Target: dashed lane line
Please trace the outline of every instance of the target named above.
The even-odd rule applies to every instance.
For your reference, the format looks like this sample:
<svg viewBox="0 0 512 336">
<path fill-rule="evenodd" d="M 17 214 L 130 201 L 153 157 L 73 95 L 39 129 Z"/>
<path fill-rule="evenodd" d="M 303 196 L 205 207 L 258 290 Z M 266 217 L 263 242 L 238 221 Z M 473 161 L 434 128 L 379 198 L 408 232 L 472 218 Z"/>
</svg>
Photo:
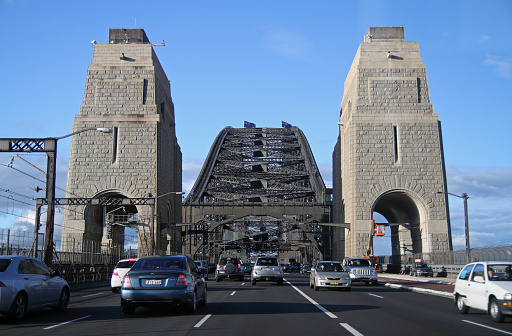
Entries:
<svg viewBox="0 0 512 336">
<path fill-rule="evenodd" d="M 477 323 L 467 320 L 463 320 L 461 321 L 466 322 L 475 325 L 492 330 L 503 333 L 504 334 L 508 335 L 512 335 L 512 332 L 510 332 L 495 328 L 491 327 L 481 324 Z"/>
<path fill-rule="evenodd" d="M 93 315 L 88 315 L 86 316 L 69 321 L 65 322 L 59 324 L 44 328 L 44 330 L 46 330 L 61 326 L 77 321 L 87 318 L 92 316 Z"/>
<path fill-rule="evenodd" d="M 213 314 L 208 314 L 200 320 L 194 327 L 194 328 L 198 328 L 202 326 L 212 315 Z"/>
<path fill-rule="evenodd" d="M 284 279 L 286 282 L 288 284 L 293 288 L 311 303 L 331 318 L 338 318 L 337 316 L 330 312 L 326 309 L 311 298 L 304 293 L 299 289 L 291 283 L 288 280 Z"/>
</svg>

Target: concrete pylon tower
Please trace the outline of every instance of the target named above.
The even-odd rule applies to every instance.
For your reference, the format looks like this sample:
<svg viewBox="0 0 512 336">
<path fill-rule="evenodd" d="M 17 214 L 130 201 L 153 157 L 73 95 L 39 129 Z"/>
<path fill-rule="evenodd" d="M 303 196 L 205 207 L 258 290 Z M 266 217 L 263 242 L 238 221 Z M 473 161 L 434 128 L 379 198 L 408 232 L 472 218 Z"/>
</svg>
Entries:
<svg viewBox="0 0 512 336">
<path fill-rule="evenodd" d="M 174 108 L 171 96 L 170 83 L 143 29 L 110 29 L 108 44 L 94 44 L 94 56 L 88 69 L 83 103 L 73 125 L 73 132 L 96 127 L 108 127 L 114 131 L 107 135 L 92 131 L 83 132 L 72 136 L 68 173 L 66 198 L 91 198 L 98 201 L 92 204 L 67 206 L 64 217 L 62 246 L 64 250 L 97 250 L 101 242 L 122 247 L 125 226 L 137 227 L 139 234 L 139 255 L 168 252 L 181 252 L 181 237 L 178 231 L 166 228 L 168 223 L 181 223 L 181 196 L 175 193 L 181 191 L 181 151 L 176 138 Z M 155 205 L 136 204 L 127 200 L 137 198 L 156 199 Z M 126 202 L 115 204 L 99 201 L 110 198 L 127 198 Z"/>
<path fill-rule="evenodd" d="M 370 27 L 357 52 L 345 82 L 339 122 L 339 137 L 333 155 L 334 207 L 334 221 L 350 223 L 350 230 L 336 229 L 334 259 L 366 255 L 368 247 L 372 221 L 375 211 L 385 217 L 391 228 L 392 255 L 400 255 L 412 253 L 444 251 L 452 249 L 446 190 L 446 180 L 440 123 L 430 101 L 425 67 L 420 56 L 418 42 L 404 42 L 404 27 Z"/>
</svg>

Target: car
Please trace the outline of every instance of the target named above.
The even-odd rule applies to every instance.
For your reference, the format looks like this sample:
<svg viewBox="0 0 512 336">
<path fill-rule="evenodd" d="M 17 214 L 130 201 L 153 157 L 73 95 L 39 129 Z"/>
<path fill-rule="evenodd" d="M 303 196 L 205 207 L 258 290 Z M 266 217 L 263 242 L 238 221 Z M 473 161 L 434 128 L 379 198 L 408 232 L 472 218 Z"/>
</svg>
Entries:
<svg viewBox="0 0 512 336">
<path fill-rule="evenodd" d="M 292 272 L 297 271 L 295 272 L 300 272 L 301 267 L 299 262 L 290 262 L 289 267 L 289 271 Z"/>
<path fill-rule="evenodd" d="M 311 271 L 312 265 L 310 264 L 303 264 L 301 267 L 300 272 L 301 274 L 310 273 Z"/>
<path fill-rule="evenodd" d="M 120 290 L 125 275 L 137 260 L 136 258 L 132 259 L 125 259 L 119 260 L 114 269 L 112 273 L 111 280 L 111 289 L 113 293 L 118 293 Z"/>
<path fill-rule="evenodd" d="M 218 282 L 225 278 L 236 278 L 243 282 L 244 279 L 244 274 L 241 266 L 242 264 L 241 260 L 236 257 L 225 257 L 221 256 L 217 265 L 215 275 L 215 280 Z"/>
<path fill-rule="evenodd" d="M 204 273 L 204 277 L 207 281 L 208 280 L 209 268 L 207 263 L 203 261 L 194 261 L 198 268 L 201 273 L 202 274 L 203 274 L 202 270 L 205 269 L 206 269 L 206 273 Z"/>
<path fill-rule="evenodd" d="M 243 272 L 246 273 L 250 274 L 252 272 L 253 264 L 251 263 L 244 263 L 242 264 Z"/>
<path fill-rule="evenodd" d="M 336 261 L 319 261 L 311 268 L 310 277 L 310 287 L 318 291 L 321 288 L 326 288 L 330 289 L 335 288 L 340 288 L 347 291 L 351 291 L 351 280 L 348 269 L 341 264 L 343 263 Z"/>
<path fill-rule="evenodd" d="M 270 281 L 277 282 L 278 285 L 283 285 L 283 271 L 278 259 L 279 258 L 273 257 L 258 257 L 252 270 L 251 275 L 251 281 L 252 285 L 256 285 L 257 282 L 264 281 Z"/>
<path fill-rule="evenodd" d="M 215 274 L 216 270 L 216 264 L 214 263 L 209 263 L 207 264 L 208 266 L 208 274 Z"/>
<path fill-rule="evenodd" d="M 491 315 L 493 322 L 503 322 L 506 316 L 512 317 L 512 262 L 486 261 L 481 262 L 473 262 L 468 264 L 462 269 L 457 278 L 455 283 L 453 295 L 455 304 L 458 310 L 462 314 L 467 314 L 470 308 L 472 308 L 483 311 Z"/>
<path fill-rule="evenodd" d="M 410 275 L 413 276 L 420 276 L 433 277 L 433 269 L 427 264 L 423 262 L 417 262 L 413 263 L 410 269 Z"/>
<path fill-rule="evenodd" d="M 207 284 L 202 274 L 207 271 L 204 269 L 200 272 L 197 266 L 191 258 L 186 256 L 153 256 L 147 257 L 139 258 L 132 267 L 126 274 L 121 289 L 121 307 L 124 314 L 133 314 L 137 307 L 158 307 L 164 305 L 176 305 L 184 308 L 189 313 L 194 313 L 198 305 L 204 306 L 207 301 Z"/>
<path fill-rule="evenodd" d="M 56 311 L 62 312 L 67 309 L 70 298 L 70 288 L 67 282 L 60 277 L 60 271 L 53 272 L 39 260 L 34 258 L 21 256 L 0 256 L 0 314 L 7 315 L 14 321 L 21 321 L 25 316 L 26 312 L 38 309 L 47 308 L 52 308 Z"/>
<path fill-rule="evenodd" d="M 343 259 L 343 265 L 348 269 L 349 273 L 352 283 L 357 282 L 363 282 L 367 284 L 377 285 L 378 281 L 378 273 L 372 265 L 370 260 L 367 258 L 351 258 L 347 257 Z"/>
</svg>

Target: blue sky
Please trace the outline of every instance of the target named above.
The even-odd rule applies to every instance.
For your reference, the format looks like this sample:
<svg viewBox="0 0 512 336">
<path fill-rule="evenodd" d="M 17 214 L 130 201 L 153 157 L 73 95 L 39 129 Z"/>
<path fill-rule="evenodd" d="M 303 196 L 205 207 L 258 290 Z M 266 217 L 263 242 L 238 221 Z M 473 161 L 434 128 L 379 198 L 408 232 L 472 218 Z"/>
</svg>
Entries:
<svg viewBox="0 0 512 336">
<path fill-rule="evenodd" d="M 170 81 L 176 116 L 178 140 L 183 154 L 183 185 L 186 192 L 191 187 L 217 134 L 226 126 L 241 127 L 245 119 L 261 127 L 280 127 L 281 119 L 299 127 L 306 135 L 327 187 L 332 185 L 332 151 L 338 135 L 338 121 L 344 81 L 358 47 L 370 26 L 405 26 L 405 40 L 419 42 L 422 59 L 426 66 L 431 101 L 442 125 L 449 192 L 459 195 L 465 192 L 469 195 L 469 216 L 472 247 L 512 244 L 512 162 L 510 143 L 512 68 L 512 2 L 507 0 L 465 1 L 212 1 L 62 1 L 0 0 L 0 26 L 3 32 L 0 59 L 0 108 L 2 119 L 0 137 L 56 137 L 70 133 L 74 118 L 82 104 L 87 68 L 92 60 L 93 48 L 91 40 L 107 44 L 109 28 L 143 28 L 153 44 L 165 41 L 165 46 L 156 46 L 155 50 Z M 43 187 L 44 175 L 16 157 L 13 166 L 30 176 L 7 167 L 12 154 L 1 154 L 0 162 L 0 228 L 33 226 L 34 205 L 30 198 L 45 196 L 26 187 L 16 189 L 18 196 L 3 191 L 27 185 Z M 449 199 L 454 248 L 464 248 L 463 200 L 453 197 Z M 69 146 L 69 139 L 59 141 L 57 185 L 64 190 Z M 25 154 L 24 159 L 45 170 L 45 156 Z M 387 238 L 378 238 L 376 252 L 387 250 Z"/>
</svg>

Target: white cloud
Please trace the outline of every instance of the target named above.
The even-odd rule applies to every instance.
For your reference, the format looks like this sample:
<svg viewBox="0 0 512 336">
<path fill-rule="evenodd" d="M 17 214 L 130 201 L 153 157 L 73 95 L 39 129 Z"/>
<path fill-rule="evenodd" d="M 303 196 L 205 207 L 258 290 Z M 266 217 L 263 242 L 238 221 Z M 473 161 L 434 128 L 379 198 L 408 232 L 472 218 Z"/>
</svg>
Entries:
<svg viewBox="0 0 512 336">
<path fill-rule="evenodd" d="M 493 55 L 488 52 L 485 53 L 485 58 L 483 62 L 486 65 L 494 67 L 499 76 L 507 78 L 512 78 L 512 61 L 502 59 L 501 56 L 497 56 Z"/>
<path fill-rule="evenodd" d="M 478 42 L 483 43 L 491 40 L 491 37 L 487 35 L 483 34 L 481 34 L 478 38 Z"/>
</svg>

